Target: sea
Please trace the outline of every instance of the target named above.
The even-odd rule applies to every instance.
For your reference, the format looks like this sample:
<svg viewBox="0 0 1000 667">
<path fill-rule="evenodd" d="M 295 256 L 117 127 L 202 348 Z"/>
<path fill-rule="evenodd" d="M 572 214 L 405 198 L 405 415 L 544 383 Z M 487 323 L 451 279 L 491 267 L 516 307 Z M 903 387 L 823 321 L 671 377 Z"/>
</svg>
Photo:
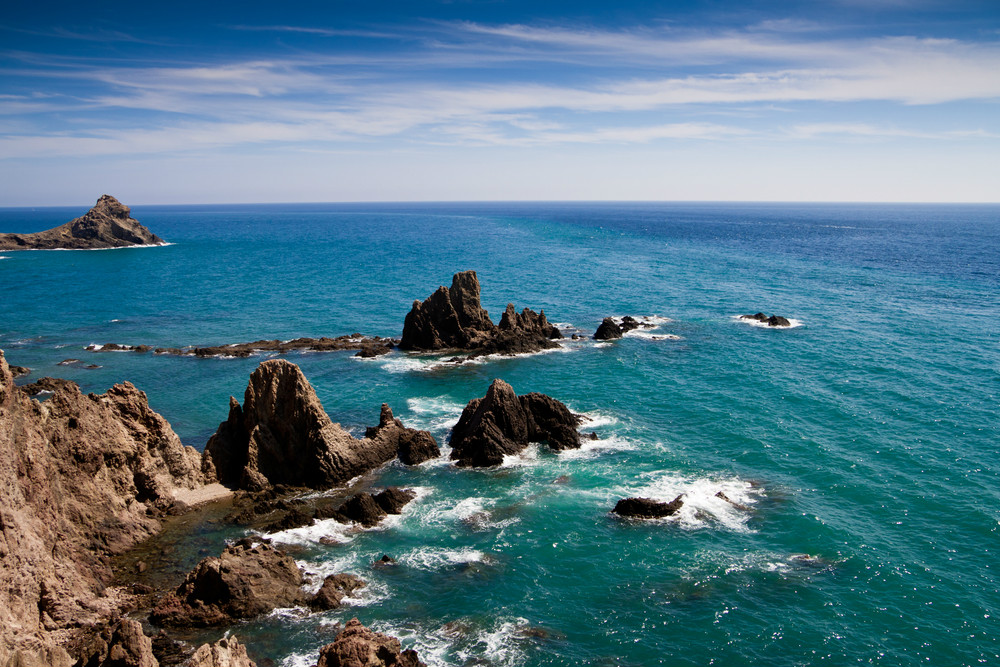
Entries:
<svg viewBox="0 0 1000 667">
<path fill-rule="evenodd" d="M 261 665 L 305 667 L 350 617 L 397 637 L 430 666 L 830 666 L 1000 665 L 1000 205 L 685 203 L 429 203 L 133 206 L 133 215 L 170 245 L 101 251 L 0 252 L 0 346 L 10 363 L 33 369 L 23 383 L 45 375 L 69 378 L 91 393 L 128 380 L 140 388 L 186 444 L 202 450 L 257 365 L 272 354 L 243 358 L 195 358 L 84 349 L 109 343 L 174 347 L 351 334 L 399 336 L 409 307 L 465 269 L 478 272 L 484 304 L 496 322 L 507 303 L 543 311 L 567 335 L 560 350 L 453 365 L 440 355 L 402 353 L 364 360 L 345 352 L 288 354 L 305 373 L 332 419 L 358 435 L 377 422 L 384 401 L 407 426 L 430 430 L 444 450 L 444 457 L 413 468 L 391 463 L 366 480 L 375 487 L 400 484 L 419 494 L 403 513 L 365 531 L 331 521 L 268 535 L 304 565 L 312 590 L 330 573 L 350 572 L 369 582 L 344 608 L 318 614 L 288 608 L 231 628 Z M 503 378 L 519 393 L 544 392 L 583 416 L 584 447 L 556 454 L 541 444 L 488 470 L 458 468 L 448 461 L 448 436 L 467 401 L 484 395 L 493 378 Z M 53 227 L 85 212 L 79 208 L 0 209 L 0 231 L 32 232 Z M 610 513 L 618 499 L 637 496 L 669 501 L 682 494 L 685 506 L 675 517 L 629 522 Z M 629 315 L 652 324 L 609 343 L 590 338 L 603 319 Z M 247 529 L 214 523 L 201 549 L 183 556 L 190 565 Z M 758 311 L 788 317 L 792 326 L 774 329 L 738 318 Z M 371 567 L 385 553 L 397 560 L 395 567 Z"/>
</svg>

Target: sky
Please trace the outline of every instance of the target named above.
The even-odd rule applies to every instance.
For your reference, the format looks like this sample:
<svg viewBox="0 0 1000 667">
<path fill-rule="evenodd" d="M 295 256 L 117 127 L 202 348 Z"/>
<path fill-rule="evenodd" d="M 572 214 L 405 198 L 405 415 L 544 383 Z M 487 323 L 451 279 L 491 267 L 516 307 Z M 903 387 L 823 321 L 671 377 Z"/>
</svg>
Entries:
<svg viewBox="0 0 1000 667">
<path fill-rule="evenodd" d="M 527 2 L 519 0 L 327 0 L 323 2 L 57 2 L 9 0 L 0 16 L 0 206 L 89 205 L 105 192 L 129 204 L 384 201 L 574 200 L 1000 202 L 1000 0 L 748 0 Z"/>
</svg>

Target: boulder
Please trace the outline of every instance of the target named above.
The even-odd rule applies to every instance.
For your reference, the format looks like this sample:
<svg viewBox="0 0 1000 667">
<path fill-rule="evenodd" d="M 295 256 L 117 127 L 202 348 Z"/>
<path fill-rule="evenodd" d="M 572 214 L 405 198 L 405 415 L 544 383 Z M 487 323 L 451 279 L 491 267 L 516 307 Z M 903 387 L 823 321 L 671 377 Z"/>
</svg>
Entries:
<svg viewBox="0 0 1000 667">
<path fill-rule="evenodd" d="M 390 487 L 375 495 L 365 492 L 352 496 L 337 510 L 330 515 L 343 523 L 355 522 L 367 527 L 371 527 L 376 525 L 389 514 L 400 514 L 404 506 L 416 497 L 415 493 L 409 490 L 403 490 L 396 487 Z"/>
<path fill-rule="evenodd" d="M 144 635 L 140 622 L 128 619 L 121 619 L 103 627 L 79 646 L 75 652 L 79 664 L 89 667 L 158 667 L 159 663 L 154 655 L 151 639 Z"/>
<path fill-rule="evenodd" d="M 311 607 L 318 610 L 328 610 L 337 608 L 341 606 L 343 598 L 349 596 L 356 590 L 365 586 L 365 581 L 351 574 L 341 573 L 326 577 L 321 587 L 310 602 Z"/>
<path fill-rule="evenodd" d="M 404 426 L 400 420 L 394 418 L 391 408 L 386 404 L 381 404 L 380 419 L 378 426 L 366 428 L 366 438 L 385 441 L 395 448 L 400 461 L 407 465 L 416 465 L 440 456 L 440 450 L 434 438 L 429 431 L 412 429 Z"/>
<path fill-rule="evenodd" d="M 256 667 L 256 665 L 249 657 L 245 646 L 240 644 L 236 636 L 228 636 L 220 639 L 213 644 L 203 644 L 183 663 L 183 667 Z"/>
<path fill-rule="evenodd" d="M 599 340 L 609 340 L 622 338 L 623 332 L 619 325 L 611 318 L 609 317 L 604 319 L 593 336 L 594 339 Z"/>
<path fill-rule="evenodd" d="M 618 501 L 612 512 L 624 517 L 650 519 L 663 518 L 675 514 L 683 505 L 683 494 L 679 494 L 673 501 L 663 502 L 645 498 L 627 498 Z"/>
<path fill-rule="evenodd" d="M 374 632 L 365 627 L 356 618 L 348 621 L 344 628 L 337 636 L 334 642 L 321 648 L 317 667 L 425 667 L 414 650 L 401 650 L 401 644 L 397 638 Z"/>
<path fill-rule="evenodd" d="M 543 394 L 533 393 L 518 397 L 511 386 L 502 380 L 495 378 L 483 399 L 474 399 L 466 406 L 458 423 L 453 429 L 450 441 L 452 448 L 451 458 L 457 461 L 459 466 L 484 467 L 501 464 L 504 456 L 520 453 L 531 442 L 546 442 L 554 450 L 579 448 L 581 444 L 577 429 L 579 418 L 571 413 L 565 405 Z"/>
<path fill-rule="evenodd" d="M 112 196 L 105 194 L 98 199 L 96 205 L 84 215 L 60 226 L 43 232 L 20 234 L 12 233 L 0 234 L 0 250 L 43 249 L 86 249 L 109 248 L 149 245 L 161 245 L 165 242 L 132 217 L 129 209 Z"/>
<path fill-rule="evenodd" d="M 291 557 L 268 544 L 253 545 L 245 539 L 225 549 L 219 557 L 210 557 L 202 560 L 175 591 L 163 597 L 149 617 L 157 625 L 175 627 L 207 627 L 229 624 L 239 619 L 249 619 L 269 612 L 275 608 L 299 606 L 308 603 L 308 598 L 301 589 L 303 582 L 302 572 Z"/>
<path fill-rule="evenodd" d="M 752 320 L 766 324 L 771 327 L 786 327 L 791 326 L 791 321 L 782 316 L 774 315 L 768 316 L 762 312 L 751 315 L 741 315 L 740 319 Z"/>
<path fill-rule="evenodd" d="M 231 397 L 229 415 L 206 445 L 205 454 L 206 466 L 214 469 L 220 481 L 230 487 L 253 491 L 265 490 L 277 484 L 318 488 L 330 488 L 376 468 L 397 456 L 401 436 L 410 432 L 394 417 L 388 406 L 383 405 L 379 426 L 369 429 L 365 439 L 354 438 L 327 415 L 314 390 L 298 366 L 285 360 L 269 360 L 260 364 L 250 377 L 242 405 Z"/>
<path fill-rule="evenodd" d="M 480 302 L 480 285 L 475 271 L 466 271 L 454 274 L 451 289 L 442 286 L 423 302 L 415 301 L 404 321 L 403 335 L 399 345 L 400 349 L 414 351 L 429 351 L 449 349 L 470 350 L 474 355 L 491 354 L 518 354 L 559 347 L 553 340 L 563 337 L 557 328 L 548 323 L 543 310 L 537 314 L 526 308 L 518 315 L 512 303 L 508 305 L 499 325 L 494 325 Z"/>
<path fill-rule="evenodd" d="M 103 594 L 113 578 L 109 560 L 159 531 L 162 519 L 186 493 L 201 492 L 212 479 L 202 471 L 200 456 L 192 447 L 185 447 L 166 421 L 150 408 L 145 394 L 129 383 L 116 385 L 103 394 L 82 394 L 74 383 L 59 383 L 45 402 L 34 400 L 16 386 L 4 356 L 0 351 L 0 664 L 73 664 L 66 650 L 66 635 L 87 626 L 98 626 L 115 616 L 120 598 Z"/>
</svg>

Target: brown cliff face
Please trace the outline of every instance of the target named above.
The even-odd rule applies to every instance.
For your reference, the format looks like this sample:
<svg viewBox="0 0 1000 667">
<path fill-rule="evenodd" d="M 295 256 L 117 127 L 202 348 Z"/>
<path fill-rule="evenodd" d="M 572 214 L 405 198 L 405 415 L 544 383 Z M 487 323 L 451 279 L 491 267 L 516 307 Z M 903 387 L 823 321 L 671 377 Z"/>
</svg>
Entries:
<svg viewBox="0 0 1000 667">
<path fill-rule="evenodd" d="M 0 250 L 45 249 L 95 249 L 164 244 L 163 240 L 130 216 L 130 209 L 111 196 L 105 194 L 100 197 L 95 206 L 82 216 L 58 227 L 41 232 L 26 234 L 0 234 Z"/>
<path fill-rule="evenodd" d="M 149 407 L 145 394 L 128 383 L 116 385 L 102 395 L 83 395 L 73 382 L 59 385 L 46 403 L 38 403 L 15 386 L 5 358 L 0 351 L 0 664 L 73 664 L 55 632 L 105 621 L 118 607 L 114 597 L 104 590 L 111 577 L 109 559 L 159 530 L 159 517 L 184 495 L 203 489 L 207 479 L 201 468 L 201 456 L 192 448 L 183 446 L 167 422 Z"/>
<path fill-rule="evenodd" d="M 450 349 L 468 350 L 476 354 L 520 354 L 558 347 L 554 340 L 562 337 L 558 329 L 547 322 L 544 312 L 536 313 L 527 308 L 517 315 L 512 303 L 508 305 L 499 325 L 494 325 L 480 303 L 480 284 L 474 270 L 454 274 L 451 289 L 442 286 L 423 302 L 415 301 L 405 319 L 400 350 L 427 351 Z"/>
<path fill-rule="evenodd" d="M 229 416 L 206 445 L 205 459 L 215 470 L 221 482 L 231 487 L 253 491 L 265 490 L 276 484 L 317 488 L 330 488 L 371 470 L 395 458 L 403 441 L 413 440 L 419 432 L 404 428 L 385 405 L 379 426 L 368 430 L 367 437 L 358 440 L 329 418 L 310 384 L 298 366 L 285 360 L 270 360 L 264 362 L 251 374 L 242 405 L 231 397 Z"/>
</svg>

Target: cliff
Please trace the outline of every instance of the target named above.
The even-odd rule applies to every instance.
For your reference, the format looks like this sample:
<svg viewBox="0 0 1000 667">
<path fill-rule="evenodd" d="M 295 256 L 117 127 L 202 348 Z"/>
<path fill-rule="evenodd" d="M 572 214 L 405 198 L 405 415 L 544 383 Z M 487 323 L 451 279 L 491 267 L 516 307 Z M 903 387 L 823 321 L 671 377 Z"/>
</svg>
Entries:
<svg viewBox="0 0 1000 667">
<path fill-rule="evenodd" d="M 25 234 L 8 233 L 0 235 L 0 251 L 39 249 L 98 249 L 161 244 L 165 242 L 136 220 L 131 218 L 130 209 L 111 196 L 106 194 L 100 197 L 95 206 L 84 215 L 58 227 L 41 232 Z"/>
<path fill-rule="evenodd" d="M 43 404 L 14 386 L 9 366 L 0 350 L 0 664 L 69 666 L 74 662 L 66 649 L 75 633 L 108 621 L 121 605 L 116 591 L 106 588 L 111 579 L 110 558 L 160 530 L 160 519 L 179 503 L 206 492 L 206 479 L 197 450 L 183 446 L 167 422 L 149 407 L 145 394 L 129 383 L 115 385 L 103 395 L 83 395 L 74 383 L 61 383 Z"/>
</svg>

